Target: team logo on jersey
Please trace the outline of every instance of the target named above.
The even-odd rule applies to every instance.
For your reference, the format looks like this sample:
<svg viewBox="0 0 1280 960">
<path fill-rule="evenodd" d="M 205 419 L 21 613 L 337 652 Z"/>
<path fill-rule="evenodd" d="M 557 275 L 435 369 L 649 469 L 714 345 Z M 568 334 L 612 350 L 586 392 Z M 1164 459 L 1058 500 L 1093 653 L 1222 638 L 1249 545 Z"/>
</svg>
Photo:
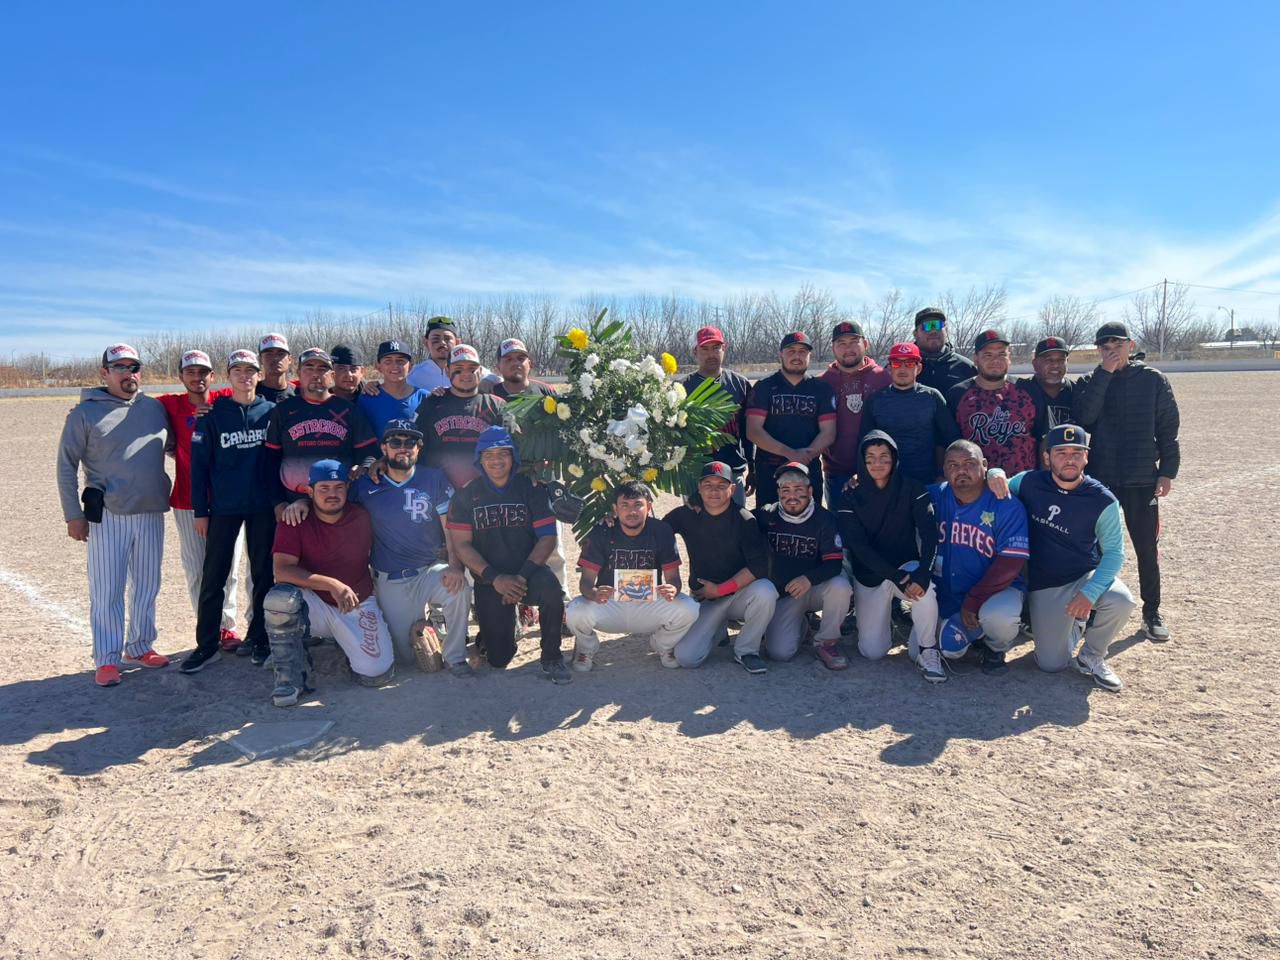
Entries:
<svg viewBox="0 0 1280 960">
<path fill-rule="evenodd" d="M 989 526 L 994 526 L 995 516 L 994 511 L 983 511 L 980 516 L 980 521 L 982 525 Z"/>
<path fill-rule="evenodd" d="M 1052 524 L 1056 517 L 1061 511 L 1061 507 L 1054 505 L 1050 505 L 1048 508 L 1048 522 Z"/>
<path fill-rule="evenodd" d="M 410 516 L 411 522 L 418 523 L 422 522 L 429 518 L 431 514 L 432 503 L 430 497 L 421 491 L 410 488 L 403 490 L 404 500 L 403 511 Z"/>
<path fill-rule="evenodd" d="M 860 413 L 863 407 L 863 395 L 858 391 L 857 393 L 851 393 L 846 396 L 846 405 L 849 411 L 855 414 Z"/>
</svg>

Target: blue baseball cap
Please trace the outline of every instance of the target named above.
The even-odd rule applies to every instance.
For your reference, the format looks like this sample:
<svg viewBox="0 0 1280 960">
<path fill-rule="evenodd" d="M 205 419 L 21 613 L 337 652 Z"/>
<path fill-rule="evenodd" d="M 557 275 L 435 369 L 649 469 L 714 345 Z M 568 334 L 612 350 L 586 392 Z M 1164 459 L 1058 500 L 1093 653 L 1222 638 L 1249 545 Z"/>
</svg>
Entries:
<svg viewBox="0 0 1280 960">
<path fill-rule="evenodd" d="M 315 462 L 311 465 L 308 476 L 308 483 L 313 486 L 320 482 L 339 480 L 345 482 L 347 481 L 347 471 L 339 461 L 331 459 L 324 459 Z"/>
<path fill-rule="evenodd" d="M 974 641 L 978 640 L 983 634 L 981 627 L 970 629 L 963 622 L 961 613 L 957 612 L 946 620 L 942 626 L 939 638 L 939 644 L 944 655 L 962 655 Z"/>
<path fill-rule="evenodd" d="M 1088 449 L 1090 445 L 1090 436 L 1084 428 L 1074 424 L 1061 424 L 1050 431 L 1046 438 L 1046 449 L 1050 450 L 1056 447 L 1077 447 Z"/>
</svg>

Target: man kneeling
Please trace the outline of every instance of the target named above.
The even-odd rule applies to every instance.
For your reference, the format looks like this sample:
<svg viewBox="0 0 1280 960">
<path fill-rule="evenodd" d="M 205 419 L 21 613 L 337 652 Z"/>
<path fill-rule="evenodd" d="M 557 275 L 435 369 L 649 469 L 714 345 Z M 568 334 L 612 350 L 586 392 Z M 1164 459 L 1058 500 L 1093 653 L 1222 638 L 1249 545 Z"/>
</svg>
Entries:
<svg viewBox="0 0 1280 960">
<path fill-rule="evenodd" d="M 264 600 L 265 624 L 270 643 L 275 679 L 272 702 L 281 707 L 295 705 L 306 688 L 310 659 L 303 643 L 306 636 L 336 640 L 346 655 L 357 683 L 367 686 L 381 686 L 394 677 L 394 653 L 387 627 L 374 598 L 369 562 L 373 539 L 369 515 L 361 506 L 347 503 L 347 468 L 336 460 L 321 460 L 312 465 L 308 476 L 313 510 L 298 526 L 278 523 L 273 548 L 273 567 L 276 584 Z"/>
<path fill-rule="evenodd" d="M 600 645 L 597 628 L 612 633 L 647 635 L 663 666 L 674 668 L 679 666 L 673 650 L 699 615 L 698 603 L 681 593 L 680 562 L 673 531 L 667 523 L 651 516 L 653 495 L 648 486 L 638 481 L 625 481 L 614 490 L 615 524 L 598 523 L 584 542 L 579 563 L 581 569 L 580 596 L 567 607 L 567 623 L 576 640 L 573 670 L 589 672 Z"/>
</svg>

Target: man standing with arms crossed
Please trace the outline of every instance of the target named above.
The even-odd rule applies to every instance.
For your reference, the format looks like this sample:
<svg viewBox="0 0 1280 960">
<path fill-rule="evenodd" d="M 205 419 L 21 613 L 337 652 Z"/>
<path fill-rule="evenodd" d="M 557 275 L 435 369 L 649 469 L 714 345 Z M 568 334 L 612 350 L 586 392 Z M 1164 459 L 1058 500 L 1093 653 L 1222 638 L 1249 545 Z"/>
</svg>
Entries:
<svg viewBox="0 0 1280 960">
<path fill-rule="evenodd" d="M 922 360 L 922 368 L 918 379 L 921 384 L 935 389 L 945 398 L 956 384 L 977 375 L 978 371 L 974 363 L 957 353 L 948 342 L 947 319 L 943 311 L 936 307 L 926 307 L 915 314 L 915 342 L 919 349 Z"/>
<path fill-rule="evenodd" d="M 835 440 L 822 456 L 826 474 L 827 508 L 832 511 L 838 509 L 841 492 L 852 475 L 859 474 L 858 449 L 863 411 L 867 398 L 890 384 L 892 377 L 867 354 L 867 341 L 861 325 L 854 321 L 843 321 L 835 325 L 832 335 L 833 362 L 820 378 L 831 386 L 834 394 L 837 417 Z"/>
<path fill-rule="evenodd" d="M 170 503 L 179 537 L 180 553 L 188 591 L 194 613 L 199 616 L 206 551 L 206 538 L 197 531 L 193 506 L 192 473 L 192 437 L 197 418 L 207 411 L 214 400 L 232 394 L 229 387 L 210 392 L 208 384 L 213 370 L 209 356 L 198 349 L 183 353 L 180 363 L 180 378 L 187 391 L 183 394 L 167 394 L 157 397 L 167 413 L 173 446 L 174 480 Z M 242 538 L 231 556 L 233 561 L 224 579 L 223 604 L 220 614 L 220 643 L 223 651 L 233 651 L 242 643 L 235 631 L 238 581 L 235 559 L 243 547 Z"/>
<path fill-rule="evenodd" d="M 833 391 L 829 383 L 806 374 L 813 347 L 804 332 L 787 333 L 780 342 L 780 370 L 755 385 L 747 405 L 747 437 L 756 447 L 756 505 L 761 506 L 778 501 L 774 473 L 786 462 L 816 463 L 820 454 L 830 447 L 836 436 L 836 415 Z M 816 464 L 809 475 L 815 499 L 821 501 L 822 481 Z"/>
<path fill-rule="evenodd" d="M 745 497 L 755 492 L 754 458 L 755 446 L 747 437 L 746 408 L 752 385 L 747 378 L 723 365 L 726 349 L 724 334 L 717 327 L 703 326 L 695 335 L 694 357 L 698 368 L 681 381 L 688 395 L 706 380 L 714 380 L 735 399 L 738 405 L 737 413 L 723 429 L 732 439 L 712 454 L 711 459 L 729 464 L 733 472 L 735 488 L 733 497 L 736 506 L 745 506 Z"/>
<path fill-rule="evenodd" d="M 80 403 L 69 412 L 60 439 L 57 467 L 59 495 L 69 538 L 88 543 L 88 573 L 96 684 L 110 687 L 120 683 L 120 662 L 154 668 L 168 666 L 168 658 L 152 650 L 156 637 L 155 600 L 159 590 L 164 537 L 163 513 L 169 509 L 170 483 L 163 466 L 169 425 L 161 403 L 140 393 L 141 359 L 132 346 L 117 343 L 104 350 L 100 374 L 105 386 L 82 390 Z M 127 644 L 124 603 L 127 585 L 130 599 Z M 86 485 L 82 499 L 79 493 L 79 472 L 83 468 Z"/>
<path fill-rule="evenodd" d="M 1036 435 L 1037 409 L 1032 396 L 1009 379 L 1009 342 L 1003 335 L 993 329 L 978 334 L 975 341 L 975 355 L 979 372 L 977 376 L 956 385 L 947 397 L 948 406 L 956 420 L 961 437 L 977 443 L 989 465 L 1011 474 L 1035 468 L 1039 461 L 1038 441 Z"/>
<path fill-rule="evenodd" d="M 1123 685 L 1105 659 L 1110 644 L 1137 605 L 1127 587 L 1117 578 L 1124 561 L 1124 537 L 1119 505 L 1113 494 L 1084 471 L 1089 459 L 1089 436 L 1082 428 L 1068 423 L 1049 432 L 1046 443 L 1049 467 L 1016 475 L 1007 481 L 1010 490 L 1027 509 L 1031 552 L 1028 568 L 1029 605 L 1038 667 L 1051 672 L 1066 668 L 1084 635 L 1085 642 L 1074 659 L 1077 670 L 1093 678 L 1098 687 L 1117 693 Z"/>
<path fill-rule="evenodd" d="M 1154 642 L 1166 642 L 1171 636 L 1160 614 L 1161 592 L 1158 545 L 1160 535 L 1159 500 L 1170 493 L 1180 465 L 1179 427 L 1181 415 L 1167 376 L 1131 356 L 1135 345 L 1124 322 L 1114 321 L 1101 325 L 1095 339 L 1102 360 L 1094 371 L 1081 377 L 1074 386 L 1073 415 L 1076 422 L 1092 432 L 1091 473 L 1117 497 L 1136 553 L 1146 637 Z"/>
</svg>

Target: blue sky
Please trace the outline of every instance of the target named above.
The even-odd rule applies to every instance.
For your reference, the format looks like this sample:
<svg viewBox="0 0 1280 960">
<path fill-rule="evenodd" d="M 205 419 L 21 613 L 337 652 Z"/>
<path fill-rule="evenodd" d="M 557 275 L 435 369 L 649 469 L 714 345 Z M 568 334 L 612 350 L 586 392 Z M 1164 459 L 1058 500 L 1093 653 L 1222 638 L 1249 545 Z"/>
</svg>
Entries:
<svg viewBox="0 0 1280 960">
<path fill-rule="evenodd" d="M 92 354 L 106 341 L 160 328 L 271 327 L 314 308 L 365 313 L 399 300 L 445 302 L 492 294 L 671 294 L 716 300 L 752 289 L 791 294 L 803 282 L 830 288 L 847 307 L 896 287 L 917 295 L 992 283 L 1008 287 L 1011 310 L 1029 312 L 1054 293 L 1103 298 L 1165 278 L 1280 292 L 1280 81 L 1274 65 L 1280 14 L 1274 4 L 913 4 L 896 13 L 882 5 L 798 3 L 460 4 L 13 4 L 6 9 L 0 60 L 0 353 L 41 348 L 57 356 Z M 1195 299 L 1206 310 L 1221 302 L 1273 320 L 1280 298 L 1201 291 Z"/>
</svg>

